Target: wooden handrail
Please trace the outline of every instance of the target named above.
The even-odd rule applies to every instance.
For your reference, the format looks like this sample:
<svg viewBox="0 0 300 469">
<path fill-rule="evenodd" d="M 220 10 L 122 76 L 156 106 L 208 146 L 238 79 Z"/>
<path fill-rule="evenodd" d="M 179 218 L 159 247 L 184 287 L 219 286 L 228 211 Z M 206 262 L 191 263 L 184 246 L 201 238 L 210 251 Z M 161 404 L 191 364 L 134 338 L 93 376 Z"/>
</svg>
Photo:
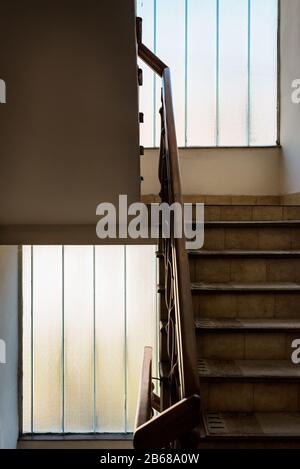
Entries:
<svg viewBox="0 0 300 469">
<path fill-rule="evenodd" d="M 200 399 L 198 395 L 194 395 L 180 401 L 137 429 L 134 435 L 134 449 L 151 449 L 164 448 L 172 442 L 187 434 L 197 427 L 201 418 Z"/>
<path fill-rule="evenodd" d="M 142 43 L 142 18 L 137 17 L 136 22 L 136 33 L 138 48 L 138 56 L 155 72 L 162 77 L 164 71 L 167 67 L 154 53 Z"/>
<path fill-rule="evenodd" d="M 188 257 L 185 247 L 185 239 L 175 238 L 175 251 L 176 263 L 175 270 L 177 273 L 177 284 L 175 290 L 177 297 L 175 297 L 176 305 L 178 327 L 181 333 L 176 336 L 179 343 L 178 351 L 181 356 L 182 369 L 180 370 L 182 374 L 182 398 L 187 397 L 193 394 L 199 394 L 199 377 L 196 365 L 197 356 L 195 331 L 191 288 L 190 273 Z M 165 109 L 165 127 L 167 139 L 167 155 L 169 155 L 170 179 L 170 203 L 179 202 L 182 206 L 183 202 L 181 184 L 181 179 L 174 113 L 173 104 L 170 68 L 165 68 L 163 75 L 163 102 Z"/>
<path fill-rule="evenodd" d="M 167 67 L 154 53 L 143 44 L 139 44 L 138 47 L 138 54 L 141 59 L 156 73 L 161 77 L 163 76 L 164 70 L 168 68 Z"/>
<path fill-rule="evenodd" d="M 151 419 L 153 414 L 152 409 L 152 347 L 145 347 L 144 352 L 143 363 L 141 372 L 140 387 L 139 391 L 137 408 L 135 428 L 138 428 L 142 426 Z"/>
<path fill-rule="evenodd" d="M 180 383 L 180 394 L 181 400 L 195 394 L 199 394 L 199 379 L 196 362 L 197 357 L 196 348 L 196 342 L 191 289 L 189 263 L 184 239 L 174 239 L 174 252 L 172 257 L 175 287 L 175 301 L 177 336 Z M 181 184 L 181 179 L 174 113 L 170 69 L 153 53 L 142 43 L 142 20 L 138 17 L 137 22 L 138 56 L 162 78 L 162 100 L 165 137 L 164 143 L 166 153 L 168 196 L 168 204 L 176 202 L 183 204 Z"/>
<path fill-rule="evenodd" d="M 168 364 L 167 385 L 162 379 L 163 395 L 168 397 L 161 397 L 159 407 L 158 398 L 152 392 L 151 359 L 151 349 L 146 347 L 144 355 L 134 438 L 134 448 L 161 448 L 181 444 L 183 440 L 191 436 L 195 427 L 201 422 L 199 379 L 197 368 L 196 340 L 191 290 L 189 262 L 184 238 L 176 238 L 171 232 L 171 239 L 160 239 L 162 247 L 165 272 L 165 294 L 168 319 L 167 331 L 168 341 Z M 183 205 L 179 159 L 173 104 L 170 68 L 142 43 L 142 19 L 137 18 L 137 33 L 138 55 L 152 70 L 162 78 L 162 106 L 161 113 L 162 127 L 160 153 L 159 176 L 161 187 L 160 195 L 162 200 L 170 205 L 177 203 Z M 153 415 L 153 407 L 162 411 L 159 415 L 151 419 Z"/>
</svg>

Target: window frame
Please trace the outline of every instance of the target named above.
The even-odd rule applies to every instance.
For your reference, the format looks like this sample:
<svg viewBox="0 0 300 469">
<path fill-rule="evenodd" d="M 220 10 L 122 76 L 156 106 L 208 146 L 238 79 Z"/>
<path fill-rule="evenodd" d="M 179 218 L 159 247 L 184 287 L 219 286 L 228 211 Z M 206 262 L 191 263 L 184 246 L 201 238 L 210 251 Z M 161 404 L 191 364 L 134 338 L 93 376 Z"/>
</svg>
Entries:
<svg viewBox="0 0 300 469">
<path fill-rule="evenodd" d="M 277 0 L 277 77 L 277 100 L 276 104 L 277 108 L 277 123 L 276 142 L 272 145 L 236 145 L 233 146 L 221 145 L 216 144 L 211 146 L 203 145 L 178 145 L 179 150 L 194 150 L 241 149 L 253 149 L 276 148 L 281 148 L 281 0 Z M 187 141 L 187 87 L 187 83 L 185 80 L 185 140 Z M 158 84 L 158 77 L 154 75 L 153 82 L 154 94 L 153 98 L 154 102 L 153 105 L 154 111 L 156 108 L 156 97 L 155 95 Z M 154 119 L 153 126 L 153 142 L 156 138 L 156 127 L 155 123 L 157 117 L 154 112 L 153 119 Z M 157 146 L 150 146 L 144 145 L 145 150 L 159 150 L 159 141 Z M 156 0 L 154 0 L 154 15 L 156 15 Z M 187 80 L 187 60 L 185 66 L 185 75 Z M 185 18 L 185 26 L 187 29 L 187 18 Z M 188 0 L 184 0 L 187 6 Z M 156 47 L 156 42 L 154 38 L 155 49 Z M 154 24 L 154 31 L 156 30 L 156 26 Z M 186 33 L 186 41 L 187 41 L 187 32 Z M 187 47 L 187 42 L 184 46 Z"/>
<path fill-rule="evenodd" d="M 79 431 L 77 432 L 24 432 L 23 421 L 23 331 L 23 245 L 18 245 L 18 377 L 17 381 L 18 395 L 18 414 L 19 424 L 18 439 L 23 442 L 52 441 L 76 441 L 80 442 L 89 441 L 109 441 L 113 442 L 120 441 L 130 441 L 134 438 L 132 432 L 129 428 L 122 432 L 101 432 L 97 431 L 84 433 Z M 155 274 L 156 278 L 155 287 L 156 296 L 154 301 L 156 314 L 155 319 L 155 335 L 154 339 L 156 344 L 156 350 L 154 366 L 155 372 L 158 375 L 159 365 L 158 347 L 159 341 L 159 310 L 160 306 L 159 299 L 156 288 L 159 271 L 159 265 L 155 256 Z M 151 246 L 155 247 L 154 253 L 157 251 L 158 247 L 154 242 Z M 124 243 L 123 248 L 130 247 L 131 244 L 125 245 Z M 156 392 L 159 392 L 158 381 L 156 387 Z M 138 246 L 149 246 L 148 244 L 144 245 L 136 245 Z M 95 249 L 98 245 L 92 245 Z M 33 243 L 32 247 L 36 246 Z M 125 280 L 126 282 L 126 273 Z"/>
</svg>

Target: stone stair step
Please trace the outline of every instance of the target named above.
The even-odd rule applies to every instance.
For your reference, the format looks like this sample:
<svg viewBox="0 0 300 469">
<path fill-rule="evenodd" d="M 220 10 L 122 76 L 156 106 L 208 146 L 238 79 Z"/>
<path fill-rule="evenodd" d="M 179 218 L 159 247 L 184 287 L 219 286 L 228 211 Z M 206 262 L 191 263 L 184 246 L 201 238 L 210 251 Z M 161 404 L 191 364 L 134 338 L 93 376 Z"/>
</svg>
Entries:
<svg viewBox="0 0 300 469">
<path fill-rule="evenodd" d="M 205 239 L 203 249 L 188 252 L 190 261 L 191 281 L 197 338 L 198 366 L 206 435 L 206 442 L 217 440 L 219 445 L 227 441 L 248 441 L 268 441 L 271 446 L 276 438 L 289 442 L 294 439 L 300 448 L 300 368 L 291 362 L 292 341 L 300 336 L 300 206 L 260 205 L 222 205 L 218 206 L 205 206 Z"/>
<path fill-rule="evenodd" d="M 245 319 L 241 318 L 223 319 L 206 318 L 202 319 L 199 319 L 195 321 L 196 328 L 198 332 L 212 333 L 229 332 L 272 332 L 300 332 L 300 319 L 273 319 L 275 318 L 267 319 Z"/>
<path fill-rule="evenodd" d="M 198 368 L 200 380 L 202 379 L 209 380 L 235 380 L 250 381 L 254 380 L 273 381 L 285 381 L 300 382 L 300 367 L 295 365 L 289 360 L 212 360 L 198 359 Z"/>
<path fill-rule="evenodd" d="M 204 206 L 205 217 L 205 221 L 269 221 L 292 220 L 300 220 L 300 206 L 266 205 L 242 205 L 215 205 L 217 206 L 209 205 Z"/>
<path fill-rule="evenodd" d="M 264 251 L 260 252 L 242 251 L 198 251 L 190 255 L 190 270 L 191 282 L 196 283 L 201 282 L 206 283 L 236 283 L 249 284 L 260 283 L 267 284 L 293 282 L 297 283 L 300 282 L 300 251 L 287 251 L 283 252 L 279 251 Z"/>
<path fill-rule="evenodd" d="M 241 292 L 246 294 L 251 293 L 263 292 L 270 293 L 282 292 L 287 293 L 289 292 L 300 293 L 300 283 L 289 282 L 267 283 L 237 283 L 233 282 L 219 283 L 199 283 L 193 282 L 191 286 L 192 293 L 197 294 L 213 292 L 216 293 L 230 293 Z"/>
<path fill-rule="evenodd" d="M 275 439 L 300 438 L 300 412 L 276 412 L 232 413 L 204 412 L 204 422 L 207 438 L 216 438 L 220 437 L 226 439 L 226 438 L 251 439 Z"/>
<path fill-rule="evenodd" d="M 287 250 L 261 250 L 257 251 L 253 250 L 194 250 L 188 252 L 190 258 L 197 258 L 201 259 L 205 258 L 220 259 L 241 259 L 245 258 L 256 259 L 295 259 L 300 259 L 300 250 L 294 250 L 291 251 Z"/>
<path fill-rule="evenodd" d="M 202 319 L 206 318 L 217 319 L 245 319 L 257 319 L 261 320 L 270 319 L 300 319 L 300 303 L 299 290 L 287 291 L 284 289 L 273 291 L 268 290 L 248 291 L 235 291 L 230 289 L 226 291 L 194 291 L 192 296 L 195 319 Z"/>
<path fill-rule="evenodd" d="M 294 250 L 300 249 L 300 221 L 247 221 L 243 222 L 237 221 L 225 221 L 223 222 L 208 222 L 205 224 L 204 249 L 209 250 Z"/>
<path fill-rule="evenodd" d="M 290 220 L 249 220 L 243 221 L 237 220 L 209 221 L 205 221 L 205 229 L 218 228 L 300 228 L 300 219 Z"/>
</svg>

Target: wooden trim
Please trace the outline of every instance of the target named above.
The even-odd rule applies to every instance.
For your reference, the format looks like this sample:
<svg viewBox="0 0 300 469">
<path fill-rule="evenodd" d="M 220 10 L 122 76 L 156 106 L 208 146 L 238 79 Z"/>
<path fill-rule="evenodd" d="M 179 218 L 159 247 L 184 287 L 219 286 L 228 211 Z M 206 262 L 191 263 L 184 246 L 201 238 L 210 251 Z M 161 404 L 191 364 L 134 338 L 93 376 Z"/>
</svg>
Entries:
<svg viewBox="0 0 300 469">
<path fill-rule="evenodd" d="M 136 418 L 135 429 L 143 425 L 151 419 L 152 415 L 152 347 L 145 347 L 143 361 L 138 399 Z"/>
<path fill-rule="evenodd" d="M 143 44 L 138 44 L 138 54 L 141 59 L 155 72 L 160 76 L 162 77 L 164 70 L 168 67 L 153 53 Z"/>
<path fill-rule="evenodd" d="M 166 410 L 156 417 L 146 423 L 141 427 L 137 429 L 134 435 L 134 449 L 157 449 L 166 447 L 171 442 L 179 439 L 191 431 L 201 423 L 201 416 L 200 399 L 198 395 L 194 395 L 179 402 Z"/>
<path fill-rule="evenodd" d="M 141 17 L 137 17 L 136 20 L 136 32 L 137 44 L 141 44 L 142 42 L 143 30 L 142 19 Z"/>
</svg>

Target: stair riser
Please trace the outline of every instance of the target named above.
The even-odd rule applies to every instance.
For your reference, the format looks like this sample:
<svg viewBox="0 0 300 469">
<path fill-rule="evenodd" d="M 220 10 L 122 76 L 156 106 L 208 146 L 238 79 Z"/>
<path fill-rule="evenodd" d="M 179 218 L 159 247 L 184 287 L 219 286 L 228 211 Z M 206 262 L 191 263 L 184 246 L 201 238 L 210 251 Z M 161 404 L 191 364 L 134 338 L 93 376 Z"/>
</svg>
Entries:
<svg viewBox="0 0 300 469">
<path fill-rule="evenodd" d="M 300 219 L 300 206 L 296 207 L 292 206 L 205 206 L 204 213 L 205 211 L 205 221 L 269 221 L 292 220 Z"/>
<path fill-rule="evenodd" d="M 300 282 L 300 259 L 294 258 L 261 259 L 241 258 L 216 258 L 192 257 L 190 261 L 191 282 L 203 282 L 207 283 L 224 282 L 258 283 L 273 282 Z"/>
<path fill-rule="evenodd" d="M 280 382 L 274 383 L 233 381 L 235 382 L 208 382 L 202 379 L 201 389 L 202 393 L 202 402 L 204 407 L 207 411 L 222 412 L 295 412 L 300 410 L 300 384 Z"/>
<path fill-rule="evenodd" d="M 227 439 L 222 437 L 209 438 L 201 440 L 198 446 L 198 449 L 215 450 L 215 449 L 234 450 L 238 449 L 242 450 L 244 449 L 253 450 L 280 450 L 278 449 L 285 450 L 300 449 L 300 439 L 294 438 L 288 438 L 276 437 L 275 439 L 273 435 L 268 438 L 264 437 L 266 436 L 254 438 L 231 438 Z"/>
<path fill-rule="evenodd" d="M 271 227 L 257 228 L 251 227 L 239 228 L 235 227 L 221 228 L 205 228 L 204 249 L 211 250 L 229 250 L 233 249 L 238 250 L 293 250 L 300 249 L 300 228 L 296 227 L 292 228 L 288 227 Z"/>
<path fill-rule="evenodd" d="M 193 294 L 193 301 L 195 318 L 247 318 L 251 319 L 263 318 L 261 319 L 274 318 L 286 319 L 295 318 L 300 318 L 300 293 L 286 293 L 255 293 L 251 294 L 229 293 L 202 293 L 200 294 Z"/>
<path fill-rule="evenodd" d="M 273 332 L 242 332 L 198 333 L 197 340 L 198 353 L 201 358 L 225 360 L 281 360 L 291 360 L 291 356 L 293 351 L 291 345 L 294 339 L 300 339 L 300 330 L 299 333 Z"/>
</svg>

